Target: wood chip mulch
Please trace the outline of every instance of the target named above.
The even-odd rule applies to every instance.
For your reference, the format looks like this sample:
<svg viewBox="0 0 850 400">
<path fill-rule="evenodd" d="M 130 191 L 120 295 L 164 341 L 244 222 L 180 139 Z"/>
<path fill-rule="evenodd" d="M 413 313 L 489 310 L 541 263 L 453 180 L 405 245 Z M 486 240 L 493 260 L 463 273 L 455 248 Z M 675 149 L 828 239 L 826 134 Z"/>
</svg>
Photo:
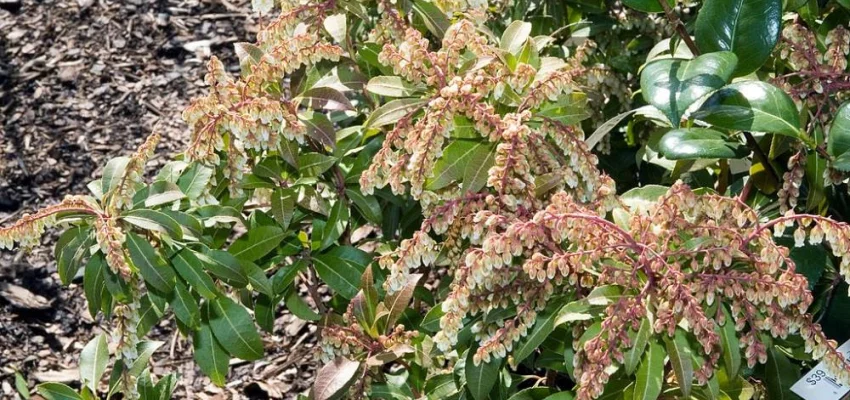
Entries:
<svg viewBox="0 0 850 400">
<path fill-rule="evenodd" d="M 109 158 L 131 153 L 155 127 L 164 136 L 153 168 L 184 148 L 189 133 L 179 114 L 191 98 L 204 92 L 205 61 L 214 53 L 227 65 L 238 66 L 232 44 L 253 39 L 258 18 L 250 12 L 250 0 L 0 0 L 0 225 L 5 225 L 24 213 L 58 201 L 67 194 L 86 193 L 85 184 L 97 177 Z M 51 248 L 57 236 L 53 233 L 31 254 L 0 251 L 0 398 L 18 398 L 14 389 L 14 370 L 21 370 L 31 388 L 42 381 L 62 381 L 78 388 L 77 358 L 80 350 L 93 335 L 109 328 L 101 318 L 91 320 L 78 279 L 70 288 L 60 286 Z M 166 342 L 155 355 L 154 375 L 177 371 L 182 375 L 175 398 L 208 399 L 290 399 L 310 386 L 316 367 L 313 351 L 316 327 L 281 311 L 277 318 L 274 334 L 266 336 L 266 357 L 254 363 L 233 363 L 227 387 L 215 388 L 192 363 L 191 342 L 177 334 L 172 320 L 163 321 L 151 334 L 151 339 Z"/>
</svg>

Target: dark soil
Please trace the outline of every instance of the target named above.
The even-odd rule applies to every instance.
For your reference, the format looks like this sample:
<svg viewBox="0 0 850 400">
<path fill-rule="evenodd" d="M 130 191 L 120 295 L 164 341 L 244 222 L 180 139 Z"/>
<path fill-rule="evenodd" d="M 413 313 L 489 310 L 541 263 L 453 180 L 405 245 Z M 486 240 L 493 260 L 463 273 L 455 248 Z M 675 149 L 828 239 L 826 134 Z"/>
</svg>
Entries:
<svg viewBox="0 0 850 400">
<path fill-rule="evenodd" d="M 182 150 L 189 134 L 179 115 L 190 99 L 204 92 L 205 62 L 214 53 L 228 65 L 238 66 L 233 50 L 234 42 L 253 40 L 257 20 L 250 12 L 250 0 L 0 0 L 0 225 L 5 225 L 24 213 L 61 200 L 66 194 L 86 193 L 86 184 L 98 176 L 109 158 L 130 153 L 155 129 L 164 137 L 152 168 Z M 66 288 L 60 285 L 52 253 L 55 231 L 32 254 L 0 251 L 0 398 L 15 398 L 14 371 L 21 370 L 31 388 L 42 381 L 61 381 L 78 388 L 77 357 L 82 347 L 96 334 L 109 328 L 102 318 L 90 319 L 79 281 Z M 227 388 L 216 388 L 193 366 L 190 340 L 177 334 L 172 320 L 163 321 L 151 334 L 151 339 L 166 342 L 154 356 L 154 374 L 158 376 L 175 371 L 182 375 L 176 398 L 220 399 L 237 398 L 291 398 L 308 388 L 315 369 L 312 352 L 316 328 L 281 312 L 273 335 L 267 335 L 266 357 L 254 363 L 234 363 Z"/>
</svg>

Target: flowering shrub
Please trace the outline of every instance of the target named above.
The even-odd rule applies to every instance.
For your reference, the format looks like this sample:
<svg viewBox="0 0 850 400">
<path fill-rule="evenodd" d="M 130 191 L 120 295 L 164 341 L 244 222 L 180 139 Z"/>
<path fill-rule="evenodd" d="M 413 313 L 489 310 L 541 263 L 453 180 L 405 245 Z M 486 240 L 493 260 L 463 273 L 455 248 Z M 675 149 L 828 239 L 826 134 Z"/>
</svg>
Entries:
<svg viewBox="0 0 850 400">
<path fill-rule="evenodd" d="M 784 398 L 801 369 L 820 359 L 841 382 L 850 383 L 850 364 L 837 349 L 848 306 L 845 280 L 850 278 L 850 227 L 844 222 L 850 136 L 850 105 L 846 104 L 848 36 L 845 2 L 708 0 L 700 4 L 630 0 L 614 3 L 540 1 L 509 3 L 470 1 L 362 2 L 335 0 L 289 4 L 258 0 L 253 3 L 259 12 L 283 9 L 259 30 L 256 44 L 237 43 L 241 74 L 234 77 L 213 57 L 206 78 L 211 93 L 193 102 L 182 115 L 193 132 L 186 152 L 154 174 L 144 169 L 160 138 L 154 133 L 133 156 L 111 159 L 87 196 L 74 196 L 0 229 L 0 248 L 35 247 L 47 227 L 65 227 L 56 247 L 57 271 L 64 284 L 81 277 L 91 314 L 112 325 L 112 337 L 93 338 L 80 355 L 81 390 L 50 382 L 37 388 L 47 398 L 94 398 L 109 364 L 108 340 L 116 345 L 106 397 L 119 392 L 127 399 L 169 398 L 180 378 L 172 374 L 155 382 L 146 366 L 160 343 L 143 340 L 156 321 L 173 315 L 179 330 L 192 341 L 196 363 L 214 384 L 226 384 L 230 358 L 262 359 L 264 345 L 257 327 L 270 332 L 279 308 L 320 326 L 317 356 L 325 362 L 310 394 L 313 398 L 644 398 Z M 331 299 L 319 295 L 321 284 L 331 288 Z M 726 18 L 733 9 L 747 18 Z"/>
</svg>

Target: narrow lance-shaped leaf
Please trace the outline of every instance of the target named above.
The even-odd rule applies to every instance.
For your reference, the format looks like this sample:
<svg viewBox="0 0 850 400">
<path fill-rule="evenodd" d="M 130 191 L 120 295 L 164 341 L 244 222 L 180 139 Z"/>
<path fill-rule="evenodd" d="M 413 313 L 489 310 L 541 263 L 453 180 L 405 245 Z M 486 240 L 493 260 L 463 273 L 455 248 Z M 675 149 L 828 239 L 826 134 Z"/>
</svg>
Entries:
<svg viewBox="0 0 850 400">
<path fill-rule="evenodd" d="M 668 354 L 681 391 L 684 397 L 689 398 L 692 386 L 694 374 L 693 363 L 693 354 L 684 331 L 677 329 L 673 338 L 665 338 Z"/>
<path fill-rule="evenodd" d="M 193 335 L 193 339 L 194 357 L 195 361 L 204 373 L 215 384 L 219 386 L 225 386 L 229 365 L 229 356 L 225 350 L 216 339 L 209 324 L 207 306 L 205 305 L 200 327 Z"/>
<path fill-rule="evenodd" d="M 652 340 L 649 345 L 648 351 L 645 353 L 642 361 L 637 373 L 634 394 L 634 399 L 639 400 L 653 400 L 657 399 L 661 392 L 664 375 L 664 362 L 665 352 L 663 346 Z"/>
<path fill-rule="evenodd" d="M 80 374 L 80 378 L 84 385 L 95 392 L 108 363 L 109 355 L 106 338 L 104 334 L 99 334 L 84 347 L 80 355 L 80 363 L 79 368 Z"/>
<path fill-rule="evenodd" d="M 659 143 L 659 150 L 664 157 L 671 160 L 690 159 L 735 159 L 744 157 L 749 154 L 749 150 L 742 142 L 732 139 L 726 134 L 712 129 L 702 128 L 682 128 L 669 131 L 662 137 Z"/>
<path fill-rule="evenodd" d="M 475 400 L 482 400 L 489 399 L 489 395 L 491 390 L 498 380 L 499 376 L 499 371 L 503 360 L 498 358 L 493 358 L 488 362 L 481 361 L 477 366 L 473 361 L 475 349 L 470 349 L 466 360 L 465 369 L 466 385 Z"/>
<path fill-rule="evenodd" d="M 315 400 L 330 400 L 342 398 L 351 384 L 356 380 L 358 371 L 360 367 L 360 363 L 343 357 L 337 357 L 335 360 L 321 368 L 317 374 L 314 386 L 313 386 L 311 398 Z"/>
<path fill-rule="evenodd" d="M 171 266 L 167 264 L 147 240 L 142 238 L 130 232 L 127 236 L 127 244 L 131 259 L 133 263 L 138 269 L 147 284 L 164 293 L 170 293 L 173 289 L 175 278 L 175 274 Z"/>
<path fill-rule="evenodd" d="M 251 318 L 245 308 L 226 297 L 220 297 L 210 302 L 210 325 L 216 338 L 227 351 L 234 356 L 244 360 L 255 360 L 263 357 L 263 343 Z"/>
</svg>

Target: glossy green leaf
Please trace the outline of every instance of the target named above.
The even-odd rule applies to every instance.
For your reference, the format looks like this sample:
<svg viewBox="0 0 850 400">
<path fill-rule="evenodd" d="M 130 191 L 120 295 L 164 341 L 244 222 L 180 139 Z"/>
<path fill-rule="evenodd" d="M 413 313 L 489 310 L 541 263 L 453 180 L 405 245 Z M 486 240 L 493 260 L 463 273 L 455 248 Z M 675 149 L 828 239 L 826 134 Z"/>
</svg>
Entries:
<svg viewBox="0 0 850 400">
<path fill-rule="evenodd" d="M 307 321 L 317 321 L 322 318 L 319 314 L 312 310 L 308 304 L 301 298 L 297 291 L 290 289 L 285 297 L 285 304 L 287 308 L 292 314 L 301 319 Z"/>
<path fill-rule="evenodd" d="M 678 126 L 682 116 L 689 107 L 700 98 L 714 90 L 723 87 L 730 79 L 737 63 L 737 57 L 733 53 L 726 51 L 706 54 L 692 60 L 670 59 L 664 59 L 651 62 L 642 70 L 640 80 L 642 95 L 645 100 L 662 111 L 668 118 L 674 127 Z"/>
<path fill-rule="evenodd" d="M 123 214 L 121 219 L 129 223 L 145 230 L 167 234 L 172 238 L 178 240 L 183 239 L 183 231 L 181 226 L 175 219 L 160 211 L 143 209 L 129 211 Z"/>
<path fill-rule="evenodd" d="M 322 240 L 319 249 L 313 249 L 316 250 L 325 249 L 336 241 L 344 233 L 350 218 L 350 211 L 348 203 L 342 199 L 338 199 L 332 207 L 327 221 L 324 226 L 322 233 Z"/>
<path fill-rule="evenodd" d="M 780 36 L 782 5 L 781 0 L 709 0 L 704 2 L 697 15 L 695 33 L 696 43 L 702 53 L 722 51 L 732 51 L 739 57 L 734 76 L 742 76 L 757 70 L 768 59 Z"/>
<path fill-rule="evenodd" d="M 642 361 L 637 373 L 634 394 L 634 400 L 653 400 L 657 399 L 661 392 L 664 375 L 665 353 L 663 346 L 653 341 L 649 345 L 648 351 L 645 353 Z"/>
<path fill-rule="evenodd" d="M 558 315 L 557 311 L 560 307 L 552 309 L 552 305 L 538 314 L 537 319 L 530 333 L 514 348 L 513 355 L 516 364 L 520 363 L 535 351 L 538 347 L 555 329 L 555 320 Z"/>
<path fill-rule="evenodd" d="M 383 215 L 381 207 L 375 196 L 371 195 L 365 195 L 358 189 L 345 189 L 346 197 L 352 201 L 359 212 L 369 221 L 378 224 L 382 222 Z"/>
<path fill-rule="evenodd" d="M 519 20 L 515 20 L 506 28 L 500 40 L 500 48 L 512 54 L 518 54 L 529 38 L 533 24 Z"/>
<path fill-rule="evenodd" d="M 792 363 L 785 354 L 780 351 L 774 346 L 768 344 L 768 358 L 765 366 L 765 372 L 764 376 L 767 398 L 771 400 L 784 400 L 799 399 L 799 397 L 790 390 L 791 386 L 800 378 L 800 368 Z"/>
<path fill-rule="evenodd" d="M 408 97 L 413 95 L 417 90 L 415 86 L 405 81 L 400 77 L 396 76 L 378 76 L 369 80 L 366 86 L 366 90 L 374 94 L 390 97 Z"/>
<path fill-rule="evenodd" d="M 363 129 L 376 128 L 386 125 L 393 124 L 405 116 L 414 112 L 423 107 L 429 101 L 426 99 L 407 98 L 401 99 L 393 100 L 383 105 L 371 113 L 363 125 Z"/>
<path fill-rule="evenodd" d="M 725 324 L 719 327 L 723 359 L 726 370 L 731 376 L 736 376 L 741 366 L 742 359 L 738 336 L 735 327 L 735 323 L 726 307 L 722 306 L 725 319 Z"/>
<path fill-rule="evenodd" d="M 169 303 L 176 317 L 184 324 L 189 327 L 194 329 L 199 326 L 200 316 L 200 311 L 198 303 L 185 286 L 185 285 L 178 280 L 175 285 Z"/>
<path fill-rule="evenodd" d="M 263 355 L 263 342 L 250 316 L 245 308 L 226 297 L 220 297 L 210 302 L 210 319 L 209 323 L 216 338 L 225 350 L 232 355 L 241 359 L 250 361 L 260 359 Z"/>
<path fill-rule="evenodd" d="M 209 299 L 213 299 L 219 295 L 219 293 L 212 279 L 204 270 L 204 265 L 198 258 L 195 252 L 187 248 L 176 253 L 171 260 L 174 267 L 178 274 L 199 294 L 205 298 Z"/>
<path fill-rule="evenodd" d="M 351 262 L 335 256 L 324 254 L 313 256 L 313 264 L 318 275 L 329 287 L 339 294 L 347 299 L 353 298 L 358 293 L 362 271 L 355 267 Z"/>
<path fill-rule="evenodd" d="M 57 242 L 54 249 L 54 254 L 57 264 L 57 271 L 60 277 L 60 281 L 65 285 L 70 284 L 81 266 L 83 258 L 87 255 L 89 246 L 91 242 L 91 228 L 85 227 L 75 227 L 69 229 L 62 233 Z"/>
<path fill-rule="evenodd" d="M 293 189 L 287 188 L 285 189 L 276 189 L 271 196 L 271 212 L 275 219 L 284 229 L 288 228 L 294 214 L 295 206 L 296 194 Z"/>
<path fill-rule="evenodd" d="M 850 151 L 850 102 L 845 102 L 838 110 L 835 114 L 829 130 L 827 144 L 827 150 L 830 155 L 834 157 L 839 158 Z M 841 171 L 849 170 L 846 168 Z"/>
<path fill-rule="evenodd" d="M 793 100 L 782 90 L 768 83 L 759 81 L 741 81 L 726 86 L 717 91 L 708 98 L 698 111 L 694 113 L 694 117 L 721 128 L 748 131 L 762 132 L 780 134 L 798 138 L 803 136 L 800 126 L 799 114 Z"/>
<path fill-rule="evenodd" d="M 300 94 L 294 101 L 300 100 L 303 104 L 314 109 L 321 109 L 333 111 L 338 111 L 353 110 L 354 107 L 345 95 L 337 90 L 329 87 L 314 87 Z"/>
<path fill-rule="evenodd" d="M 333 166 L 337 160 L 335 157 L 313 152 L 315 153 L 307 153 L 300 155 L 298 160 L 299 166 L 299 171 L 302 177 L 316 177 L 322 174 Z"/>
<path fill-rule="evenodd" d="M 650 13 L 656 13 L 665 12 L 658 0 L 623 0 L 623 4 L 631 8 L 635 9 L 639 11 Z M 674 8 L 676 3 L 675 0 L 667 0 L 668 4 L 672 10 Z"/>
<path fill-rule="evenodd" d="M 257 226 L 249 230 L 232 243 L 227 251 L 241 260 L 250 261 L 255 261 L 263 257 L 273 251 L 283 240 L 288 233 L 278 226 Z"/>
<path fill-rule="evenodd" d="M 495 146 L 490 142 L 478 140 L 454 140 L 445 148 L 441 157 L 437 161 L 433 170 L 433 176 L 426 181 L 426 189 L 431 190 L 438 190 L 457 182 L 462 182 L 471 189 L 483 187 L 486 182 L 486 175 L 494 160 L 495 154 Z"/>
<path fill-rule="evenodd" d="M 428 399 L 431 400 L 448 399 L 458 391 L 454 378 L 450 372 L 445 374 L 435 375 L 431 377 L 426 381 L 424 389 Z"/>
<path fill-rule="evenodd" d="M 685 332 L 677 328 L 673 338 L 669 338 L 665 337 L 665 341 L 669 358 L 681 392 L 686 397 L 690 396 L 694 376 L 693 359 L 693 353 L 688 342 Z"/>
<path fill-rule="evenodd" d="M 79 365 L 80 379 L 83 385 L 87 387 L 96 393 L 98 384 L 106 369 L 109 358 L 109 352 L 105 334 L 100 334 L 87 343 L 80 354 L 80 361 Z"/>
<path fill-rule="evenodd" d="M 196 199 L 202 195 L 212 176 L 213 170 L 198 163 L 192 163 L 180 177 L 177 182 L 178 187 L 184 192 L 189 199 Z"/>
<path fill-rule="evenodd" d="M 30 399 L 31 396 L 27 382 L 23 375 L 19 371 L 15 371 L 15 388 L 22 398 L 26 400 Z"/>
<path fill-rule="evenodd" d="M 123 179 L 126 168 L 130 161 L 129 157 L 122 156 L 111 159 L 104 168 L 101 180 L 102 184 L 102 190 L 104 194 L 110 194 L 119 184 L 122 179 Z"/>
<path fill-rule="evenodd" d="M 472 396 L 476 400 L 484 400 L 489 399 L 489 395 L 491 390 L 498 380 L 502 359 L 493 358 L 487 363 L 482 361 L 476 366 L 473 361 L 473 357 L 475 353 L 474 349 L 470 349 L 466 361 L 465 368 L 466 386 Z"/>
<path fill-rule="evenodd" d="M 591 115 L 588 106 L 586 93 L 573 92 L 559 97 L 554 101 L 545 103 L 536 111 L 535 115 L 559 122 L 566 125 L 571 125 L 576 124 L 590 117 Z M 476 131 L 476 136 L 479 136 Z"/>
<path fill-rule="evenodd" d="M 315 139 L 320 143 L 332 149 L 336 148 L 336 130 L 332 122 L 324 114 L 317 112 L 308 112 L 299 114 L 299 118 L 307 126 L 307 135 Z"/>
<path fill-rule="evenodd" d="M 347 390 L 356 379 L 358 377 L 357 373 L 360 368 L 360 362 L 350 360 L 344 357 L 337 357 L 336 359 L 322 367 L 316 375 L 315 383 L 311 392 L 311 399 L 316 400 L 330 400 L 339 399 L 345 397 Z"/>
<path fill-rule="evenodd" d="M 632 345 L 626 352 L 624 362 L 624 366 L 626 374 L 630 375 L 634 372 L 642 358 L 652 331 L 652 327 L 649 318 L 643 318 L 638 331 L 636 332 L 630 330 L 630 336 L 634 335 L 632 341 Z"/>
<path fill-rule="evenodd" d="M 137 357 L 128 371 L 133 376 L 137 377 L 148 368 L 149 362 L 154 352 L 155 352 L 165 343 L 160 341 L 142 341 L 137 346 Z"/>
<path fill-rule="evenodd" d="M 82 397 L 73 389 L 66 385 L 59 383 L 42 383 L 36 387 L 36 391 L 47 400 L 82 400 Z"/>
<path fill-rule="evenodd" d="M 428 30 L 438 38 L 442 39 L 451 24 L 445 13 L 432 2 L 424 0 L 414 0 L 412 6 L 414 11 L 424 22 Z"/>
<path fill-rule="evenodd" d="M 228 371 L 230 357 L 215 337 L 211 327 L 206 319 L 202 319 L 200 327 L 193 335 L 193 339 L 194 359 L 204 374 L 209 377 L 212 382 L 219 386 L 224 386 L 226 382 L 226 378 Z"/>
<path fill-rule="evenodd" d="M 273 296 L 274 292 L 271 280 L 266 275 L 264 270 L 252 262 L 244 260 L 240 260 L 241 269 L 251 285 L 252 288 L 258 292 L 265 294 L 269 296 Z"/>
<path fill-rule="evenodd" d="M 108 267 L 101 252 L 91 257 L 84 270 L 84 290 L 86 299 L 88 303 L 88 309 L 91 316 L 95 318 L 105 299 L 105 296 L 110 296 L 105 284 L 104 269 Z"/>
<path fill-rule="evenodd" d="M 147 240 L 130 232 L 127 236 L 127 245 L 132 263 L 139 271 L 147 284 L 163 293 L 170 293 L 173 289 L 175 278 L 175 273 L 171 266 L 165 262 L 155 249 L 153 248 Z"/>
<path fill-rule="evenodd" d="M 659 151 L 666 158 L 671 160 L 690 159 L 732 159 L 743 158 L 749 154 L 749 149 L 741 142 L 730 138 L 727 134 L 712 129 L 702 128 L 681 128 L 666 132 L 659 142 Z"/>
<path fill-rule="evenodd" d="M 220 250 L 208 250 L 204 253 L 195 253 L 196 257 L 200 260 L 211 273 L 223 279 L 229 284 L 240 288 L 245 286 L 249 283 L 243 272 L 241 265 L 238 259 L 230 253 Z"/>
</svg>

